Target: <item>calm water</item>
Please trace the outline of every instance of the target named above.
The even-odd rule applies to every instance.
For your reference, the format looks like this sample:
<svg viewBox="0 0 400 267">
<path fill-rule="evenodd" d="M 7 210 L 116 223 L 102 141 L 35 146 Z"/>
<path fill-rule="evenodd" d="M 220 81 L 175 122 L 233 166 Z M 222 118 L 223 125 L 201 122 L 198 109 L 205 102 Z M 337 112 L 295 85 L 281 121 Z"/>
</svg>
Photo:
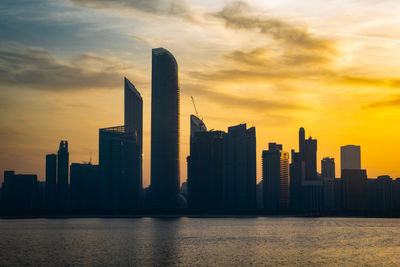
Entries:
<svg viewBox="0 0 400 267">
<path fill-rule="evenodd" d="M 189 218 L 167 219 L 139 218 L 137 219 L 46 219 L 0 220 L 0 265 L 48 265 L 55 266 L 76 265 L 162 266 L 169 265 L 192 266 L 218 266 L 281 265 L 361 265 L 400 265 L 400 219 L 321 218 Z"/>
</svg>

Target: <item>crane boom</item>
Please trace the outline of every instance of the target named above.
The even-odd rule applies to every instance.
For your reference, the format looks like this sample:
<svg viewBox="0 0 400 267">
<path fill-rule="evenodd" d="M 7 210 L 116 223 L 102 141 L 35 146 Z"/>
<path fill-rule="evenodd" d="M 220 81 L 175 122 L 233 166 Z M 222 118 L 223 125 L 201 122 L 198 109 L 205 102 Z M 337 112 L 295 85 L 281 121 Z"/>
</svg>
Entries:
<svg viewBox="0 0 400 267">
<path fill-rule="evenodd" d="M 191 96 L 191 98 L 196 114 L 196 116 L 199 117 L 199 116 L 195 103 L 193 96 Z"/>
</svg>

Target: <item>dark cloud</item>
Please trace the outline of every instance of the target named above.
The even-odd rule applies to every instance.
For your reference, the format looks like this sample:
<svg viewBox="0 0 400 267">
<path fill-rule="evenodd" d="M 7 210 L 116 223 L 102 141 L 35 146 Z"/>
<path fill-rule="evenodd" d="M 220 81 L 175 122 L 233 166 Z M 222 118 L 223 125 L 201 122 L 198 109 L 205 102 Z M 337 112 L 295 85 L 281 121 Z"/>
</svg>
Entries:
<svg viewBox="0 0 400 267">
<path fill-rule="evenodd" d="M 276 101 L 271 99 L 257 98 L 253 97 L 249 97 L 242 95 L 238 95 L 212 90 L 204 86 L 204 84 L 201 86 L 194 84 L 183 84 L 181 88 L 185 88 L 185 92 L 189 94 L 193 94 L 199 97 L 204 97 L 209 101 L 218 105 L 222 106 L 226 108 L 236 109 L 240 109 L 252 111 L 259 113 L 267 112 L 271 111 L 292 110 L 306 110 L 310 108 L 303 105 L 297 102 L 298 103 L 282 100 Z"/>
<path fill-rule="evenodd" d="M 179 0 L 71 0 L 74 4 L 93 8 L 122 9 L 133 10 L 148 13 L 162 15 L 167 15 L 179 17 L 189 21 L 194 21 L 192 14 L 188 7 L 183 1 Z"/>
<path fill-rule="evenodd" d="M 224 21 L 227 28 L 250 30 L 258 29 L 261 33 L 281 42 L 286 45 L 297 47 L 304 49 L 319 50 L 324 50 L 326 51 L 333 50 L 332 45 L 332 41 L 319 38 L 311 35 L 305 28 L 286 22 L 280 19 L 274 18 L 261 17 L 254 15 L 253 9 L 247 4 L 241 1 L 237 1 L 226 5 L 221 11 L 211 14 L 212 16 Z"/>
<path fill-rule="evenodd" d="M 386 99 L 374 102 L 371 103 L 365 106 L 364 107 L 364 108 L 369 109 L 383 108 L 387 107 L 391 107 L 400 108 L 400 94 L 396 94 L 398 95 L 395 95 Z"/>
<path fill-rule="evenodd" d="M 337 78 L 337 80 L 343 83 L 356 85 L 369 86 L 376 86 L 378 87 L 383 86 L 395 88 L 399 88 L 400 90 L 400 79 L 382 78 L 372 78 L 363 76 L 347 75 L 342 75 Z"/>
<path fill-rule="evenodd" d="M 66 63 L 58 60 L 53 57 L 46 51 L 42 49 L 23 46 L 13 43 L 0 45 L 0 85 L 30 88 L 40 90 L 73 90 L 93 88 L 114 88 L 120 86 L 123 73 L 130 68 L 115 59 L 99 57 L 91 54 L 84 54 L 72 61 Z"/>
</svg>

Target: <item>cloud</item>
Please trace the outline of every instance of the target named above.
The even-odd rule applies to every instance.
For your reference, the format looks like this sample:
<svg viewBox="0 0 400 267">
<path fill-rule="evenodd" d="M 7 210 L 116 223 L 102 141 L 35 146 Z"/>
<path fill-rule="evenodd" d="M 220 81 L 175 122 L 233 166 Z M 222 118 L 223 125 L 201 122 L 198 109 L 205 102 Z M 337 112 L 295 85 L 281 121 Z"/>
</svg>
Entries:
<svg viewBox="0 0 400 267">
<path fill-rule="evenodd" d="M 400 108 L 400 94 L 397 94 L 393 96 L 386 99 L 374 102 L 371 103 L 365 106 L 364 107 L 364 108 L 369 109 L 383 108 L 387 107 L 391 107 Z"/>
<path fill-rule="evenodd" d="M 306 110 L 310 108 L 297 102 L 284 100 L 281 99 L 278 101 L 271 99 L 260 98 L 250 97 L 242 95 L 232 94 L 219 91 L 212 90 L 207 88 L 203 84 L 200 86 L 196 84 L 184 84 L 183 86 L 185 89 L 186 93 L 193 94 L 199 97 L 203 97 L 212 102 L 218 105 L 229 108 L 234 109 L 239 109 L 251 111 L 259 113 L 267 112 L 271 111 L 292 110 Z"/>
<path fill-rule="evenodd" d="M 194 22 L 194 19 L 192 13 L 188 6 L 184 2 L 180 0 L 71 0 L 74 4 L 87 7 L 101 9 L 119 9 L 131 11 L 138 11 L 150 14 L 165 15 L 179 17 L 188 21 Z"/>
<path fill-rule="evenodd" d="M 83 54 L 69 62 L 60 61 L 51 56 L 47 51 L 40 48 L 29 47 L 16 44 L 15 43 L 0 44 L 0 85 L 29 88 L 39 90 L 59 91 L 68 90 L 77 90 L 93 88 L 99 89 L 104 88 L 110 89 L 120 86 L 122 77 L 131 67 L 118 60 L 113 58 L 101 57 L 91 54 Z"/>
<path fill-rule="evenodd" d="M 311 35 L 305 28 L 292 24 L 276 18 L 260 17 L 254 14 L 254 10 L 246 3 L 241 1 L 237 1 L 226 5 L 220 12 L 210 14 L 214 17 L 223 20 L 227 28 L 249 30 L 253 30 L 258 29 L 260 33 L 264 34 L 276 40 L 280 41 L 284 44 L 292 47 L 296 47 L 304 49 L 317 50 L 333 51 L 332 41 L 319 38 Z"/>
</svg>

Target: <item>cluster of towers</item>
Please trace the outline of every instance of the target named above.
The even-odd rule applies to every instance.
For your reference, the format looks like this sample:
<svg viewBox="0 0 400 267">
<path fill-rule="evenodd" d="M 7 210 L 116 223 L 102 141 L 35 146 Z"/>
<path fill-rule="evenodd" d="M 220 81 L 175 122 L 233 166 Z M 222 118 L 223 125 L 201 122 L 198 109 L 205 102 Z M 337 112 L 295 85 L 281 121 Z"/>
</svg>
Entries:
<svg viewBox="0 0 400 267">
<path fill-rule="evenodd" d="M 232 212 L 261 211 L 269 213 L 306 211 L 353 212 L 400 210 L 400 179 L 393 180 L 387 176 L 381 176 L 376 179 L 368 179 L 365 170 L 361 170 L 361 155 L 359 146 L 345 146 L 341 148 L 341 180 L 335 177 L 335 162 L 333 158 L 324 158 L 321 162 L 321 175 L 317 171 L 317 140 L 310 137 L 306 139 L 304 127 L 299 129 L 299 151 L 285 152 L 281 144 L 269 143 L 267 150 L 262 151 L 262 181 L 257 185 L 256 164 L 256 127 L 247 128 L 246 123 L 228 127 L 228 132 L 209 130 L 201 119 L 194 115 L 190 116 L 190 154 L 187 158 L 187 182 L 180 187 L 179 136 L 179 94 L 178 65 L 172 54 L 163 48 L 152 49 L 151 148 L 151 186 L 143 191 L 143 100 L 139 92 L 128 79 L 124 78 L 124 125 L 99 129 L 99 164 L 85 163 L 69 163 L 68 141 L 61 141 L 58 153 L 46 155 L 46 183 L 37 181 L 37 175 L 18 175 L 11 171 L 5 171 L 3 184 L 0 192 L 1 208 L 7 212 L 23 212 L 39 210 L 64 212 L 70 210 L 85 212 L 129 212 L 147 209 L 156 210 L 180 209 L 185 208 L 189 211 Z"/>
</svg>

